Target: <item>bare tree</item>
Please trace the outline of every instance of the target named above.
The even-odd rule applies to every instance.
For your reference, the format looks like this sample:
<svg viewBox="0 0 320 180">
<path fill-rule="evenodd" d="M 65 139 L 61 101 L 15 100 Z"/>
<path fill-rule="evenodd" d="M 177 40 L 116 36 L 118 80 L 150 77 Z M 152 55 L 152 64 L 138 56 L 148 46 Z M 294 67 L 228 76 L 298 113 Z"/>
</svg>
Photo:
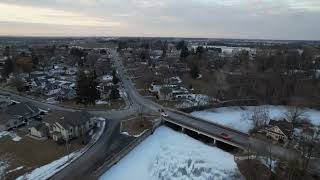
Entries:
<svg viewBox="0 0 320 180">
<path fill-rule="evenodd" d="M 286 110 L 288 111 L 284 113 L 288 121 L 290 121 L 293 125 L 295 127 L 300 123 L 302 119 L 306 117 L 305 112 L 305 111 L 297 106 L 293 106 L 295 107 L 290 107 Z"/>
<path fill-rule="evenodd" d="M 26 83 L 24 79 L 18 77 L 14 77 L 16 78 L 13 78 L 11 82 L 13 87 L 16 87 L 17 91 L 21 92 L 26 90 Z"/>
<path fill-rule="evenodd" d="M 142 106 L 139 106 L 137 110 L 137 115 L 142 122 L 143 118 L 144 111 Z"/>
<path fill-rule="evenodd" d="M 320 145 L 319 143 L 320 131 L 318 127 L 310 129 L 311 128 L 306 131 L 301 132 L 298 137 L 299 145 L 300 150 L 302 154 L 302 171 L 306 174 L 309 168 L 310 163 L 310 159 L 315 156 L 316 156 L 318 148 L 316 147 Z"/>
<path fill-rule="evenodd" d="M 257 106 L 259 107 L 255 107 L 251 113 L 247 114 L 247 118 L 251 121 L 252 121 L 254 128 L 253 130 L 257 130 L 263 127 L 267 124 L 270 119 L 269 112 L 267 108 L 268 107 L 261 106 Z"/>
</svg>

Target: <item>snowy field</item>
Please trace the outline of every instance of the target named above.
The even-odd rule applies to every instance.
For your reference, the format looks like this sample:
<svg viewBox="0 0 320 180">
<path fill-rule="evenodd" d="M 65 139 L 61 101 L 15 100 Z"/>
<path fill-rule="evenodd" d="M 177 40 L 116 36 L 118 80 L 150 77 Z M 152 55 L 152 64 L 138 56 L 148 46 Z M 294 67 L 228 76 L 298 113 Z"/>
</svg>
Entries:
<svg viewBox="0 0 320 180">
<path fill-rule="evenodd" d="M 150 136 L 112 168 L 100 177 L 100 180 L 127 180 L 131 179 L 134 180 L 201 180 L 240 179 L 241 177 L 238 171 L 237 166 L 232 155 L 217 148 L 209 146 L 184 134 L 176 132 L 166 127 L 161 127 L 156 130 L 154 134 Z"/>
<path fill-rule="evenodd" d="M 190 114 L 193 115 L 193 116 L 224 125 L 238 130 L 247 133 L 253 126 L 250 120 L 244 115 L 252 112 L 255 107 L 253 106 L 247 106 L 242 109 L 239 107 L 229 107 L 217 108 L 211 111 L 197 111 Z M 285 117 L 284 113 L 288 110 L 285 106 L 262 106 L 264 107 L 268 110 L 270 118 L 273 119 L 280 119 L 281 117 Z M 310 119 L 310 120 L 313 124 L 318 125 L 320 124 L 320 111 L 315 110 L 311 109 L 306 109 L 305 116 L 306 118 Z"/>
</svg>

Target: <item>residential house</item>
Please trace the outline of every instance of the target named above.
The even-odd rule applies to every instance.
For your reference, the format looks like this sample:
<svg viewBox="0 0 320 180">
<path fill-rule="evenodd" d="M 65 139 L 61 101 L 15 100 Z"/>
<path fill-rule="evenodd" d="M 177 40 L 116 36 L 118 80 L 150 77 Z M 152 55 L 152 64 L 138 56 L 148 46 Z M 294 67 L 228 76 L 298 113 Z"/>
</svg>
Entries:
<svg viewBox="0 0 320 180">
<path fill-rule="evenodd" d="M 63 89 L 74 89 L 76 85 L 75 83 L 66 81 L 60 81 L 60 83 L 61 84 L 57 85 Z"/>
<path fill-rule="evenodd" d="M 114 85 L 112 82 L 101 82 L 97 87 L 98 91 L 100 92 L 100 97 L 103 99 L 105 99 L 109 98 L 109 97 L 111 93 L 111 91 Z"/>
<path fill-rule="evenodd" d="M 1 112 L 0 113 L 0 130 L 6 130 L 20 126 L 25 124 L 34 119 L 32 118 L 34 118 L 40 115 L 40 111 L 36 106 L 29 102 L 26 102 L 22 103 L 9 106 Z"/>
<path fill-rule="evenodd" d="M 61 91 L 61 87 L 59 87 L 59 83 L 55 82 L 53 83 L 48 83 L 44 89 L 45 91 L 45 95 L 50 96 L 57 94 Z"/>
<path fill-rule="evenodd" d="M 101 77 L 101 81 L 104 82 L 112 82 L 113 80 L 113 76 L 111 75 L 105 75 Z"/>
<path fill-rule="evenodd" d="M 176 77 L 172 79 L 172 84 L 166 85 L 154 85 L 156 84 L 152 83 L 149 89 L 149 93 L 150 92 L 157 96 L 158 99 L 163 100 L 176 100 L 189 95 L 189 93 L 187 89 L 179 85 L 181 82 L 180 78 L 176 78 Z"/>
<path fill-rule="evenodd" d="M 29 131 L 31 136 L 38 138 L 47 138 L 48 136 L 48 128 L 44 123 L 38 122 L 36 122 L 36 121 L 31 124 L 33 125 L 30 125 Z"/>
<path fill-rule="evenodd" d="M 68 69 L 67 67 L 66 74 L 69 75 L 76 75 L 78 71 L 78 68 L 76 67 L 69 67 Z"/>
<path fill-rule="evenodd" d="M 73 89 L 69 89 L 63 88 L 57 93 L 56 98 L 56 99 L 61 101 L 64 100 L 70 100 L 76 98 L 76 91 Z"/>
<path fill-rule="evenodd" d="M 177 77 L 173 77 L 169 78 L 168 83 L 168 84 L 173 85 L 178 85 L 182 83 L 182 81 L 180 77 L 176 76 Z"/>
<path fill-rule="evenodd" d="M 32 78 L 31 82 L 28 83 L 28 84 L 30 91 L 34 92 L 38 90 L 41 90 L 45 88 L 47 83 L 49 83 L 48 80 L 44 79 L 37 78 L 33 79 Z"/>
<path fill-rule="evenodd" d="M 59 139 L 68 140 L 87 135 L 88 132 L 93 128 L 94 124 L 93 120 L 91 119 L 91 115 L 87 112 L 83 111 L 81 112 L 71 112 L 57 111 L 52 113 L 45 116 L 43 120 L 43 121 L 49 129 L 49 133 L 53 140 L 58 141 Z"/>
<path fill-rule="evenodd" d="M 284 119 L 282 120 L 278 120 L 280 121 L 274 120 L 270 120 L 268 126 L 265 131 L 266 132 L 266 136 L 271 138 L 277 141 L 281 142 L 285 142 L 292 137 L 293 127 L 292 123 L 288 122 L 288 121 Z"/>
</svg>

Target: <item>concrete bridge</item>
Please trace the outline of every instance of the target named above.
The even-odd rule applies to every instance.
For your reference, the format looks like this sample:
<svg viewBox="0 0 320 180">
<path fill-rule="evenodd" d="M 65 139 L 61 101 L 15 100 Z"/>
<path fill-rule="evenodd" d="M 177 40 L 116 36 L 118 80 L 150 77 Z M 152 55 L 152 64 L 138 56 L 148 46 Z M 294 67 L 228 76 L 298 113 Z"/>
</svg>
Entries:
<svg viewBox="0 0 320 180">
<path fill-rule="evenodd" d="M 241 143 L 237 142 L 234 140 L 232 139 L 237 139 L 237 137 L 232 136 L 234 135 L 229 135 L 232 133 L 227 134 L 227 132 L 223 132 L 220 134 L 216 133 L 216 131 L 208 131 L 205 129 L 200 128 L 198 127 L 190 126 L 190 125 L 179 122 L 176 121 L 168 118 L 163 118 L 164 123 L 168 125 L 169 127 L 172 125 L 173 125 L 181 129 L 181 131 L 187 134 L 194 133 L 199 137 L 204 136 L 202 137 L 206 137 L 212 139 L 213 143 L 215 144 L 218 142 L 222 142 L 229 145 L 238 148 L 243 149 L 247 148 Z M 223 133 L 229 136 L 229 138 L 227 138 L 223 137 L 222 133 Z M 213 127 L 210 128 L 210 124 L 208 127 L 208 128 L 213 129 L 211 128 Z M 215 129 L 217 128 L 215 127 L 213 128 Z"/>
</svg>

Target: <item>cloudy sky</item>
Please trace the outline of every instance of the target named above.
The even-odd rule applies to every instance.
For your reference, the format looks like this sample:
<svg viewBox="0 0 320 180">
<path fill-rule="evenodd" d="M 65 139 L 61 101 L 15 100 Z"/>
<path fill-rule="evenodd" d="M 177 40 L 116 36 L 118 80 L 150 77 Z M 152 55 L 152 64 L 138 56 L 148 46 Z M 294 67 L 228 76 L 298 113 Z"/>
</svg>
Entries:
<svg viewBox="0 0 320 180">
<path fill-rule="evenodd" d="M 47 36 L 154 36 L 177 37 L 199 37 L 222 38 L 248 38 L 271 39 L 295 39 L 320 40 L 320 0 L 0 0 L 0 35 Z"/>
</svg>

